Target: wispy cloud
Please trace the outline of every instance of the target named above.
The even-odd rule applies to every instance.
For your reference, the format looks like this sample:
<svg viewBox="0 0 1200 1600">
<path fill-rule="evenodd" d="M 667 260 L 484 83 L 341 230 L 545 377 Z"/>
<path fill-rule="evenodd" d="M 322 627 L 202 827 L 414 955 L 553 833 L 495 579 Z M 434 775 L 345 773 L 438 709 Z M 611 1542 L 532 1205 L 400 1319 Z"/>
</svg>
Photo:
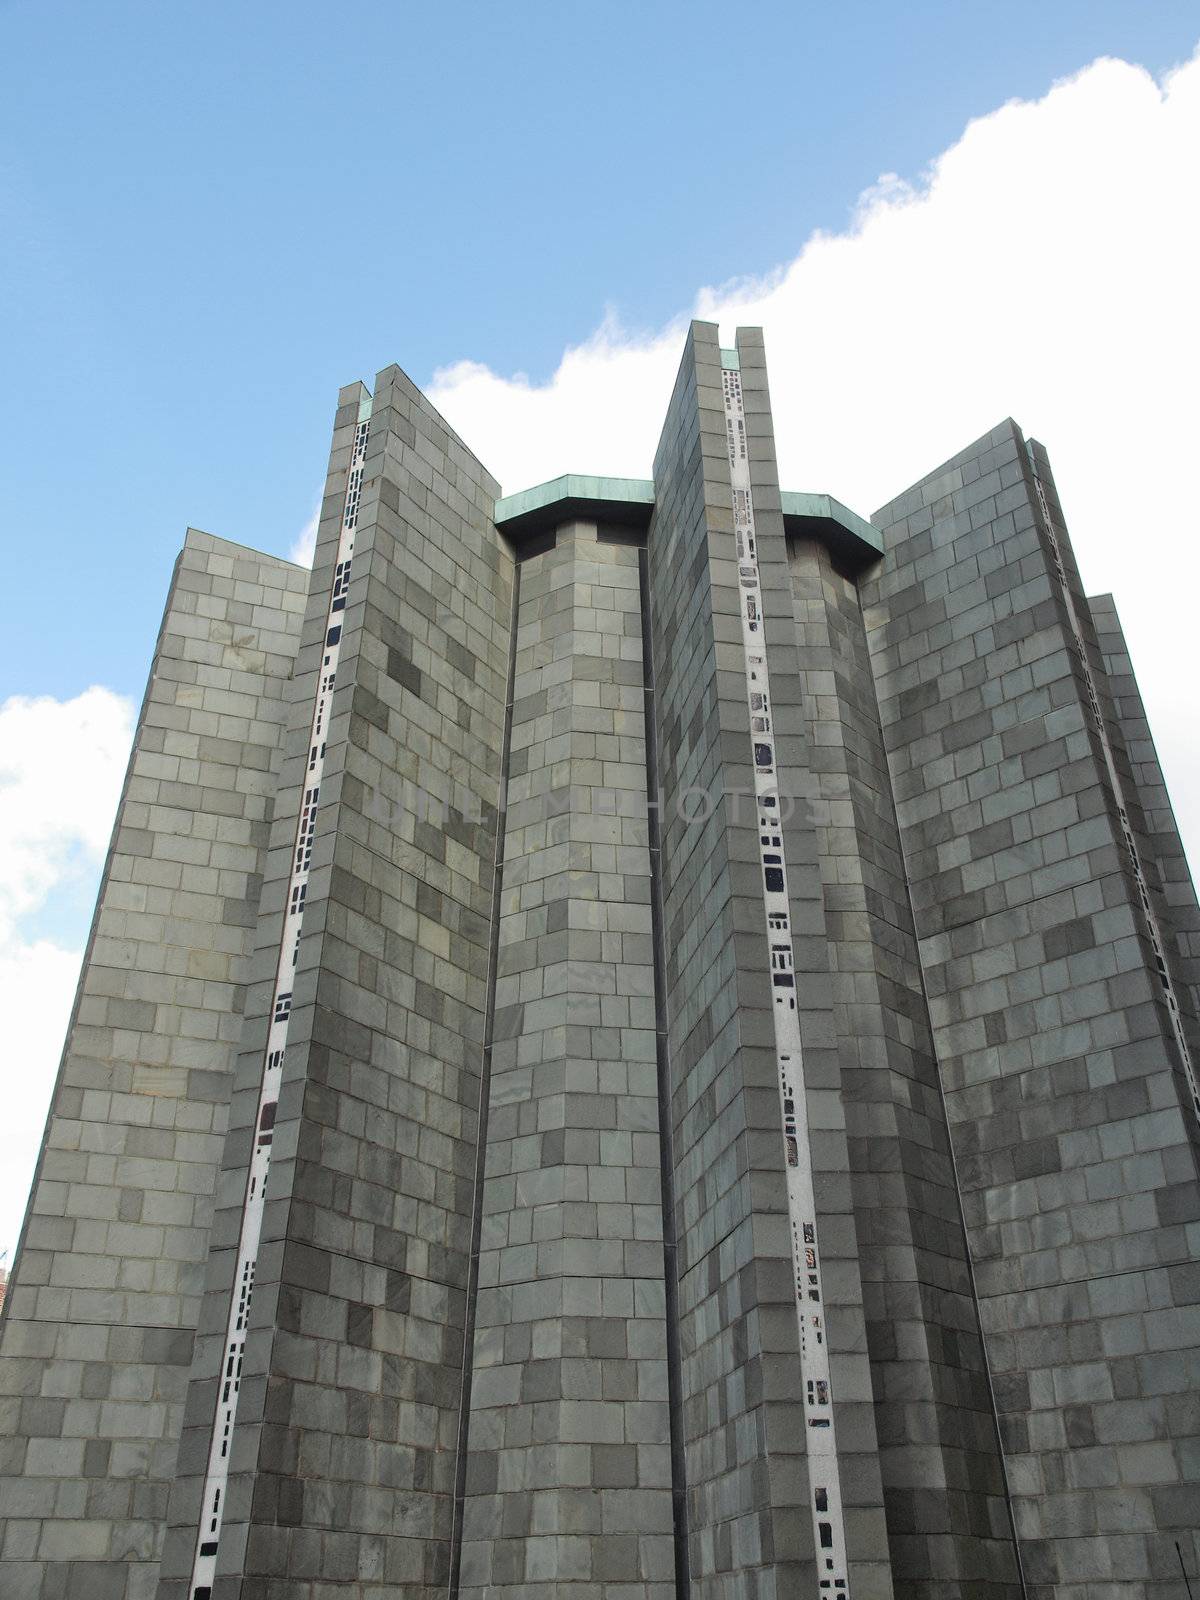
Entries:
<svg viewBox="0 0 1200 1600">
<path fill-rule="evenodd" d="M 302 566 L 311 567 L 314 557 L 320 514 L 320 498 L 311 516 L 297 535 L 287 555 L 287 560 Z"/>
</svg>

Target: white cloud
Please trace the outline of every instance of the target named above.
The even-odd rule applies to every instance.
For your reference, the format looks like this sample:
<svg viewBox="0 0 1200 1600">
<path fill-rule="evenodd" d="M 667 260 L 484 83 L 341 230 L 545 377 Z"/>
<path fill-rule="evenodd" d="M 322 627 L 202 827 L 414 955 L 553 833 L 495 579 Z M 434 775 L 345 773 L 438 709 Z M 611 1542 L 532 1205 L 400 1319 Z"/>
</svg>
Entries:
<svg viewBox="0 0 1200 1600">
<path fill-rule="evenodd" d="M 43 905 L 49 893 L 74 871 L 90 869 L 103 860 L 130 748 L 133 712 L 130 701 L 96 685 L 70 700 L 13 696 L 0 705 L 0 835 L 6 843 L 0 862 L 0 937 L 10 937 L 18 920 Z"/>
<path fill-rule="evenodd" d="M 311 516 L 294 540 L 286 559 L 303 567 L 311 567 L 314 558 L 320 514 L 320 499 Z"/>
<path fill-rule="evenodd" d="M 0 945 L 0 1007 L 5 1018 L 6 1056 L 9 1068 L 5 1090 L 5 1159 L 0 1165 L 0 1251 L 6 1252 L 2 1265 L 11 1270 L 79 974 L 82 949 L 67 950 L 42 939 L 31 943 L 9 942 Z"/>
<path fill-rule="evenodd" d="M 1008 414 L 1049 446 L 1087 586 L 1116 592 L 1184 830 L 1200 863 L 1200 760 L 1191 691 L 1192 599 L 1200 572 L 1191 465 L 1200 431 L 1194 376 L 1200 361 L 1200 323 L 1194 286 L 1200 247 L 1200 57 L 1161 82 L 1126 62 L 1101 60 L 1032 103 L 1013 103 L 979 120 L 913 185 L 887 174 L 863 196 L 845 232 L 813 235 L 793 261 L 764 278 L 698 291 L 691 314 L 720 321 L 727 341 L 738 321 L 766 326 L 780 460 L 786 486 L 828 491 L 867 513 Z M 72 931 L 70 946 L 28 928 L 82 881 L 97 880 L 129 746 L 133 707 L 96 687 L 70 701 L 9 699 L 0 715 L 0 999 L 10 1043 L 4 1173 L 0 1195 L 0 1246 L 13 1247 L 64 1034 L 86 928 Z M 438 373 L 430 397 L 511 491 L 570 470 L 646 476 L 676 370 L 686 316 L 649 336 L 629 335 L 611 316 L 540 385 L 466 362 Z M 311 564 L 316 515 L 297 538 L 289 558 Z"/>
<path fill-rule="evenodd" d="M 7 1070 L 4 1096 L 5 1160 L 0 1165 L 0 1245 L 11 1263 L 75 991 L 86 928 L 72 912 L 55 937 L 30 932 L 31 919 L 48 917 L 79 893 L 85 903 L 96 886 L 109 838 L 132 737 L 134 709 L 129 701 L 99 686 L 70 699 L 12 697 L 0 705 L 0 1013 L 5 1020 Z"/>
<path fill-rule="evenodd" d="M 1200 424 L 1195 375 L 1200 358 L 1196 281 L 1200 254 L 1200 54 L 1161 82 L 1125 61 L 1101 59 L 1034 102 L 1015 102 L 975 121 L 915 184 L 888 174 L 863 195 L 846 232 L 813 235 L 791 263 L 764 278 L 698 292 L 691 314 L 720 322 L 727 343 L 737 323 L 765 325 L 781 471 L 787 487 L 829 491 L 866 515 L 1009 414 L 1049 448 L 1086 585 L 1115 592 L 1184 832 L 1200 865 L 1200 762 L 1189 670 L 1192 600 L 1200 573 L 1192 470 Z M 685 318 L 648 337 L 625 334 L 611 316 L 586 343 L 566 351 L 550 382 L 540 385 L 465 362 L 437 373 L 430 397 L 510 492 L 570 470 L 646 477 L 677 365 Z"/>
</svg>

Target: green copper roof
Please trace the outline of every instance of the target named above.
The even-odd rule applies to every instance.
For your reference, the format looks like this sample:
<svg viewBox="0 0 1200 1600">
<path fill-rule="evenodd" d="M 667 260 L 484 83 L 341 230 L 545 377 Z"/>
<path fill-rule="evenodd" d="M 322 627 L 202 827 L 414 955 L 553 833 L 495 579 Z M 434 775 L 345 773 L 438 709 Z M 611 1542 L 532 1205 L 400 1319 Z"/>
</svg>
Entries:
<svg viewBox="0 0 1200 1600">
<path fill-rule="evenodd" d="M 494 521 L 519 543 L 575 519 L 646 528 L 655 500 L 653 480 L 645 480 L 568 474 L 497 500 Z M 783 490 L 781 504 L 786 531 L 821 539 L 835 552 L 860 567 L 876 560 L 883 554 L 882 535 L 871 524 L 828 495 Z"/>
<path fill-rule="evenodd" d="M 833 523 L 853 540 L 865 545 L 879 557 L 884 553 L 883 537 L 878 529 L 829 495 L 792 491 L 781 491 L 781 505 L 786 524 L 791 519 Z"/>
<path fill-rule="evenodd" d="M 498 525 L 511 522 L 560 502 L 588 501 L 605 504 L 650 507 L 654 504 L 654 481 L 568 474 L 496 501 L 494 520 Z"/>
</svg>

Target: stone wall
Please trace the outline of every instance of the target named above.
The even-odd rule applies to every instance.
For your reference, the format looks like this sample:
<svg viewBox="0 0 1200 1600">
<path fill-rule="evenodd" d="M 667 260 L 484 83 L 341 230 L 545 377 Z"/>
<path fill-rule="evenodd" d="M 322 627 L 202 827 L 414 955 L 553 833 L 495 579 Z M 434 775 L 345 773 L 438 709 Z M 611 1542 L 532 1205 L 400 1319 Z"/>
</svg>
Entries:
<svg viewBox="0 0 1200 1600">
<path fill-rule="evenodd" d="M 284 705 L 308 583 L 302 569 L 190 529 L 173 580 L 139 721 L 0 1337 L 0 1444 L 6 1477 L 0 1587 L 7 1596 L 45 1600 L 144 1600 L 153 1593 L 207 1256 L 213 1201 L 278 772 Z"/>
<path fill-rule="evenodd" d="M 696 1596 L 775 1596 L 815 1581 L 793 1271 L 757 823 L 731 491 L 716 328 L 693 323 L 655 466 L 656 502 L 648 543 L 663 799 L 663 868 L 679 1254 L 680 1324 L 692 1583 Z M 806 808 L 796 804 L 784 826 L 801 1025 L 826 1274 L 827 1308 L 852 1580 L 858 1595 L 891 1594 L 846 1145 L 816 843 Z M 800 792 L 807 763 L 793 616 L 761 337 L 741 329 L 738 350 L 745 395 L 780 780 Z"/>
<path fill-rule="evenodd" d="M 883 509 L 884 558 L 783 515 L 761 332 L 722 352 L 714 325 L 692 324 L 659 448 L 648 530 L 562 518 L 515 548 L 496 525 L 496 484 L 398 368 L 340 393 L 313 574 L 190 532 L 167 607 L 0 1339 L 0 1451 L 7 1473 L 0 1587 L 22 1600 L 549 1600 L 783 1600 L 847 1573 L 854 1600 L 1180 1600 L 1176 1538 L 1195 1567 L 1200 1212 L 1193 1082 L 1200 915 L 1112 603 L 1085 600 L 1045 454 L 1006 422 Z M 744 425 L 737 528 L 754 531 L 751 569 L 737 557 L 726 406 Z M 807 1307 L 826 1397 L 806 1404 L 797 1315 Z M 215 1517 L 210 1454 L 228 1390 L 237 1400 Z M 314 824 L 297 939 L 294 865 L 302 816 Z M 754 795 L 762 767 L 783 801 L 775 835 Z M 752 740 L 748 664 L 770 692 Z M 244 1221 L 265 1191 L 258 1245 L 248 1260 Z M 779 984 L 794 998 L 781 1047 Z M 263 1123 L 267 1061 L 280 1084 Z"/>
<path fill-rule="evenodd" d="M 1086 635 L 1091 626 L 1061 523 L 1065 579 L 1058 577 L 1037 507 L 1029 454 L 1016 426 L 1006 422 L 879 513 L 889 558 L 862 595 L 916 923 L 1026 1573 L 1033 1595 L 1105 1600 L 1114 1592 L 1173 1595 L 1180 1576 L 1174 1538 L 1189 1551 L 1196 1493 L 1188 1487 L 1198 1417 L 1195 1380 L 1200 1318 L 1188 1225 L 1197 1215 L 1194 1115 L 1186 1104 L 1179 1064 L 1065 601 L 1068 582 Z M 1115 724 L 1118 766 L 1127 765 Z"/>
<path fill-rule="evenodd" d="M 356 1595 L 425 1595 L 448 1580 L 467 1289 L 512 587 L 512 564 L 490 520 L 496 485 L 402 373 L 391 367 L 377 377 L 306 905 L 213 1600 L 348 1584 Z M 188 1588 L 273 986 L 287 874 L 308 757 L 309 717 L 322 665 L 326 617 L 351 444 L 363 393 L 343 391 L 297 676 L 297 691 L 259 931 L 258 981 L 250 993 L 202 1323 L 160 1594 L 167 1600 Z"/>
<path fill-rule="evenodd" d="M 816 539 L 796 539 L 789 546 L 802 697 L 808 732 L 809 805 L 817 834 L 853 1197 L 895 1593 L 917 1600 L 1019 1593 L 1003 1470 L 954 1170 L 857 583 Z"/>
<path fill-rule="evenodd" d="M 461 1587 L 464 1600 L 562 1595 L 664 1600 L 675 1593 L 662 1228 L 655 998 L 638 549 L 598 538 L 595 525 L 560 526 L 555 547 L 521 563 L 489 1120 Z"/>
</svg>

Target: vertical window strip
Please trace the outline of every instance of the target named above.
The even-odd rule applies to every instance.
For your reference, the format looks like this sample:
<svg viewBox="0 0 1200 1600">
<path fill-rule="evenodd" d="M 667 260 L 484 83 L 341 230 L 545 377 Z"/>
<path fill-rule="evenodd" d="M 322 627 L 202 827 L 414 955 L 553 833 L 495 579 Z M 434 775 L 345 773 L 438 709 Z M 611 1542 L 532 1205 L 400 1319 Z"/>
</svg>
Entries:
<svg viewBox="0 0 1200 1600">
<path fill-rule="evenodd" d="M 762 874 L 782 1131 L 799 1337 L 800 1370 L 818 1593 L 833 1600 L 849 1600 L 848 1562 L 815 1202 L 782 825 L 744 405 L 739 370 L 722 369 L 723 395 L 735 525 L 733 538 L 738 577 L 757 820 Z"/>
<path fill-rule="evenodd" d="M 325 755 L 324 730 L 341 646 L 341 627 L 333 623 L 334 613 L 343 610 L 348 592 L 370 420 L 364 419 L 356 425 L 336 557 L 335 575 L 326 616 L 323 652 L 311 720 L 310 750 L 290 867 L 267 1045 L 264 1054 L 250 1164 L 242 1212 L 234 1286 L 227 1322 L 224 1357 L 207 1461 L 200 1520 L 190 1586 L 191 1600 L 210 1600 L 215 1575 L 254 1280 L 265 1206 L 265 1193 L 292 1001 L 293 969 L 298 955 Z"/>
</svg>

